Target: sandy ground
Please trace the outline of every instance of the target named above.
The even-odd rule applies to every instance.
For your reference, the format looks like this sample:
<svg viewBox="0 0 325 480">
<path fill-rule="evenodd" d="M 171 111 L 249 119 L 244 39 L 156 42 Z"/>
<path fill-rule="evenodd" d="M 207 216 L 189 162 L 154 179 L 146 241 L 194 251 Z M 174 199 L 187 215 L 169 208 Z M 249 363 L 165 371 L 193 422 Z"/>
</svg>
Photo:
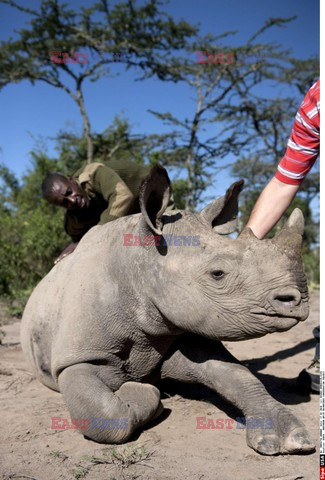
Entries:
<svg viewBox="0 0 325 480">
<path fill-rule="evenodd" d="M 311 480 L 319 478 L 319 453 L 301 455 L 268 457 L 260 455 L 247 447 L 244 430 L 232 429 L 196 430 L 196 417 L 206 417 L 214 419 L 236 418 L 239 413 L 218 398 L 214 393 L 199 387 L 164 384 L 162 388 L 165 412 L 159 420 L 142 431 L 127 444 L 115 447 L 100 445 L 86 439 L 74 430 L 51 430 L 51 417 L 70 418 L 61 396 L 42 385 L 33 377 L 23 356 L 19 342 L 19 322 L 13 321 L 1 329 L 7 333 L 0 348 L 0 401 L 1 413 L 0 450 L 0 477 L 5 480 L 18 479 L 55 480 L 59 479 L 116 480 L 237 480 Z M 304 394 L 296 385 L 295 378 L 303 367 L 308 365 L 314 354 L 314 342 L 311 329 L 319 323 L 319 295 L 313 294 L 311 300 L 311 313 L 308 320 L 288 332 L 269 335 L 260 339 L 230 344 L 226 344 L 228 348 L 253 371 L 275 398 L 288 406 L 306 425 L 315 444 L 319 443 L 319 396 Z"/>
</svg>

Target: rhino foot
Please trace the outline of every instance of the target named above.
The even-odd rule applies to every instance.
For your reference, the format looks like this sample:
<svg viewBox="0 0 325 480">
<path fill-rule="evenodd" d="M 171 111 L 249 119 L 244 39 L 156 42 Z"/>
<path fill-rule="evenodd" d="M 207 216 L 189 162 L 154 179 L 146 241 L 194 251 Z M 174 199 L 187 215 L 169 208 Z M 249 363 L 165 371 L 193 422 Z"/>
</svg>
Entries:
<svg viewBox="0 0 325 480">
<path fill-rule="evenodd" d="M 288 454 L 310 452 L 315 451 L 315 446 L 310 439 L 309 435 L 303 423 L 296 418 L 289 410 L 282 406 L 271 410 L 268 414 L 264 412 L 263 415 L 255 416 L 248 416 L 246 420 L 247 427 L 246 434 L 247 445 L 260 453 L 265 455 Z M 262 421 L 267 419 L 269 428 L 258 429 L 260 428 L 248 428 L 251 420 L 255 422 L 258 418 Z"/>
<path fill-rule="evenodd" d="M 125 443 L 135 430 L 154 418 L 160 413 L 162 408 L 159 389 L 150 384 L 142 384 L 134 382 L 125 382 L 117 391 L 112 391 L 109 387 L 100 377 L 104 375 L 99 366 L 84 363 L 70 366 L 63 370 L 58 379 L 61 392 L 67 405 L 72 419 L 88 419 L 88 424 L 84 425 L 79 422 L 79 431 L 88 438 L 100 443 Z M 104 371 L 108 377 L 108 371 Z"/>
<path fill-rule="evenodd" d="M 131 381 L 123 384 L 118 391 L 114 394 L 125 404 L 135 417 L 135 422 L 137 426 L 141 426 L 151 420 L 159 416 L 163 410 L 163 406 L 160 400 L 160 392 L 156 387 L 150 384 L 143 384 Z"/>
</svg>

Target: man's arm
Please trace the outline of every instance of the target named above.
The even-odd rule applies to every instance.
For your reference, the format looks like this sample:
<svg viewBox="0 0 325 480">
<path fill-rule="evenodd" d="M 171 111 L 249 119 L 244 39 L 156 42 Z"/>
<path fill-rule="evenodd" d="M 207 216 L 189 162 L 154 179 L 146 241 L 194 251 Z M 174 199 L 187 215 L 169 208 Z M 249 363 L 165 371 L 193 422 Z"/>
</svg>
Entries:
<svg viewBox="0 0 325 480">
<path fill-rule="evenodd" d="M 122 179 L 115 171 L 110 168 L 105 166 L 101 166 L 96 171 L 93 178 L 95 191 L 100 194 L 108 202 L 108 206 L 102 213 L 100 219 L 99 224 L 103 224 L 113 220 L 127 215 L 134 200 L 134 196 Z"/>
<path fill-rule="evenodd" d="M 262 239 L 273 227 L 280 219 L 291 203 L 297 192 L 300 185 L 293 185 L 282 182 L 276 178 L 274 176 L 266 186 L 259 197 L 254 207 L 248 222 L 247 226 L 251 228 L 257 238 Z"/>
<path fill-rule="evenodd" d="M 307 93 L 296 115 L 291 133 L 284 156 L 280 162 L 275 176 L 267 185 L 262 192 L 252 212 L 249 220 L 247 226 L 251 228 L 256 236 L 261 239 L 269 232 L 278 221 L 291 203 L 297 192 L 302 181 L 314 164 L 319 153 L 320 137 L 319 133 L 320 125 L 320 106 L 319 102 L 320 84 L 319 79 Z"/>
</svg>

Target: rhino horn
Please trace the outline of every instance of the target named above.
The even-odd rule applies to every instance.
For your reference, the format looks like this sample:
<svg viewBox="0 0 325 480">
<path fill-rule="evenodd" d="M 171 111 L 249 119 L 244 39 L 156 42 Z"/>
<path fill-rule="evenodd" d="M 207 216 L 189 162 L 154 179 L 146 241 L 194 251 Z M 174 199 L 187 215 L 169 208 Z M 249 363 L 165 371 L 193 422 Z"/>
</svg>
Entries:
<svg viewBox="0 0 325 480">
<path fill-rule="evenodd" d="M 302 240 L 302 236 L 304 231 L 304 219 L 301 209 L 296 208 L 292 213 L 283 227 L 275 236 L 273 239 L 274 244 L 280 245 L 281 249 L 290 256 L 293 257 L 300 255 L 301 249 Z"/>
<path fill-rule="evenodd" d="M 253 232 L 251 228 L 247 227 L 245 227 L 242 231 L 238 237 L 238 238 L 246 240 L 258 240 L 258 239 Z"/>
<path fill-rule="evenodd" d="M 297 233 L 302 236 L 304 232 L 304 218 L 302 212 L 299 208 L 295 208 L 285 224 L 282 229 L 277 235 L 277 236 L 281 234 L 281 232 L 282 232 L 289 230 L 291 231 L 289 232 L 293 232 Z"/>
</svg>

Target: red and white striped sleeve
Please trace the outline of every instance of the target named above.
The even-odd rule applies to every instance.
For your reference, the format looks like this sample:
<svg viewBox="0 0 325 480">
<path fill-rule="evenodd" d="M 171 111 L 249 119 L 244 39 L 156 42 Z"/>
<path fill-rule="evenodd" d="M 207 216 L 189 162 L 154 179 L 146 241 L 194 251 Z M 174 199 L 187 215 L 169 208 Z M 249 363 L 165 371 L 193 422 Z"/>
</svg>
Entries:
<svg viewBox="0 0 325 480">
<path fill-rule="evenodd" d="M 296 115 L 294 123 L 284 156 L 279 163 L 275 177 L 284 183 L 295 185 L 301 184 L 304 178 L 314 164 L 319 154 L 320 142 L 320 78 L 310 89 L 307 93 Z"/>
</svg>

